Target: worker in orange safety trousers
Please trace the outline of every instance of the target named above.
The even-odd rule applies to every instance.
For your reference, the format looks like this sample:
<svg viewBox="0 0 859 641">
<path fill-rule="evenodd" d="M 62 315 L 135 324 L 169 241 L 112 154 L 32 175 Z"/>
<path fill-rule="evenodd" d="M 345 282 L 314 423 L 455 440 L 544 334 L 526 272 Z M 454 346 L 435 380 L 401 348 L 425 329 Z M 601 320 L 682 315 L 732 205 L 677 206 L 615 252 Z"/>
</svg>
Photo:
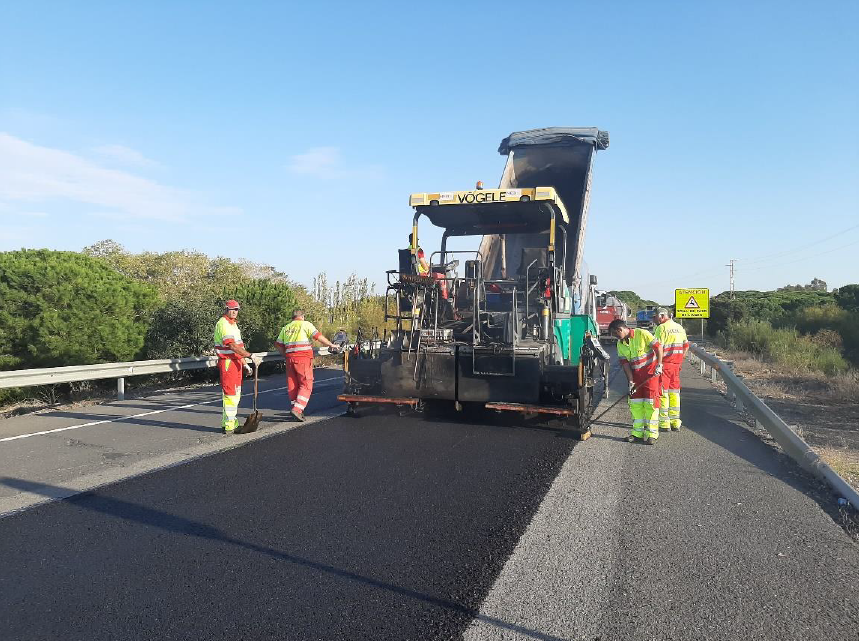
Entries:
<svg viewBox="0 0 859 641">
<path fill-rule="evenodd" d="M 680 372 L 689 344 L 686 332 L 681 325 L 670 318 L 669 310 L 661 307 L 656 310 L 654 319 L 657 325 L 653 335 L 663 347 L 663 360 L 664 370 L 660 380 L 661 392 L 659 419 L 659 428 L 663 431 L 679 431 L 681 426 L 680 411 Z"/>
<path fill-rule="evenodd" d="M 335 353 L 340 349 L 318 331 L 313 324 L 305 320 L 305 312 L 297 308 L 293 313 L 293 320 L 282 328 L 275 344 L 276 349 L 283 355 L 286 365 L 287 387 L 290 400 L 292 404 L 291 413 L 296 420 L 305 421 L 304 413 L 312 392 L 313 384 L 313 340 L 318 341 L 327 346 Z"/>
<path fill-rule="evenodd" d="M 617 349 L 621 366 L 629 382 L 629 405 L 633 420 L 631 432 L 626 440 L 631 443 L 638 439 L 644 439 L 645 444 L 654 445 L 659 435 L 658 422 L 661 392 L 660 385 L 660 377 L 663 372 L 663 349 L 659 341 L 649 332 L 643 328 L 629 329 L 623 319 L 615 319 L 609 325 L 608 332 L 618 340 Z"/>
<path fill-rule="evenodd" d="M 243 369 L 250 373 L 251 369 L 243 359 L 251 358 L 256 366 L 261 360 L 260 356 L 252 354 L 246 350 L 236 321 L 240 307 L 237 301 L 232 299 L 225 302 L 225 313 L 217 322 L 214 333 L 215 351 L 218 357 L 218 365 L 222 397 L 223 410 L 222 415 L 222 431 L 226 434 L 233 434 L 238 425 L 237 411 L 241 394 L 242 376 Z"/>
</svg>

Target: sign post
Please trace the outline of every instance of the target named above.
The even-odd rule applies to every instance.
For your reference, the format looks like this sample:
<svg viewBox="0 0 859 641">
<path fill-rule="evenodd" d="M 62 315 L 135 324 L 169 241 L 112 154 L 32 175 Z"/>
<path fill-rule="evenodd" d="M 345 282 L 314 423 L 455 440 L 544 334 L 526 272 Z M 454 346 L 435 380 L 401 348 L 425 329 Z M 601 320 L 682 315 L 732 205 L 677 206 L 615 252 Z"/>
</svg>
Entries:
<svg viewBox="0 0 859 641">
<path fill-rule="evenodd" d="M 675 317 L 680 318 L 701 318 L 701 336 L 703 341 L 704 335 L 704 320 L 709 318 L 709 288 L 686 288 L 684 289 L 675 289 Z"/>
</svg>

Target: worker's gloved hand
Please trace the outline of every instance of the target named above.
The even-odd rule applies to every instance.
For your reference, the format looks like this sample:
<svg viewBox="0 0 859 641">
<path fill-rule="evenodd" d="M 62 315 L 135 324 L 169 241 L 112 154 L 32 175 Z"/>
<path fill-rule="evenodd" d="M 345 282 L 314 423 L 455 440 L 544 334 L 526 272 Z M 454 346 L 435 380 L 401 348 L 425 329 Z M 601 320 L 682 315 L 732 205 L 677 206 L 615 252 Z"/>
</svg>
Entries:
<svg viewBox="0 0 859 641">
<path fill-rule="evenodd" d="M 658 364 L 655 369 L 655 375 L 661 375 L 663 372 L 663 368 L 662 364 Z"/>
<path fill-rule="evenodd" d="M 247 363 L 243 363 L 243 368 L 245 372 L 249 375 L 252 374 L 253 370 L 252 369 Z"/>
<path fill-rule="evenodd" d="M 628 392 L 631 396 L 635 390 L 636 385 L 632 382 L 629 382 L 628 387 Z"/>
</svg>

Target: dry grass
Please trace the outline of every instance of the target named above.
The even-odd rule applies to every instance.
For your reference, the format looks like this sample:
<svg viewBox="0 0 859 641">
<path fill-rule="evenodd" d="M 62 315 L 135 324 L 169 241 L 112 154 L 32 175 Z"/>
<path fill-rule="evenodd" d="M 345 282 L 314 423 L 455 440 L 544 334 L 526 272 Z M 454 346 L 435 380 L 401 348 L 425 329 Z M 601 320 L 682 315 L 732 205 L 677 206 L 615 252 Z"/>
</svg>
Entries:
<svg viewBox="0 0 859 641">
<path fill-rule="evenodd" d="M 828 375 L 818 372 L 772 364 L 750 354 L 723 349 L 717 349 L 720 359 L 734 361 L 734 369 L 757 395 L 773 398 L 806 402 L 811 395 L 818 402 L 829 404 L 856 404 L 859 400 L 859 373 L 854 370 L 833 375 Z"/>
<path fill-rule="evenodd" d="M 819 447 L 814 449 L 824 462 L 849 483 L 853 488 L 859 488 L 859 452 L 843 448 Z"/>
<path fill-rule="evenodd" d="M 859 453 L 845 449 L 825 448 L 814 448 L 821 458 L 825 462 L 850 485 L 855 489 L 859 490 Z M 844 529 L 855 541 L 859 542 L 859 510 L 854 505 L 854 509 L 847 507 L 839 507 L 840 524 Z"/>
</svg>

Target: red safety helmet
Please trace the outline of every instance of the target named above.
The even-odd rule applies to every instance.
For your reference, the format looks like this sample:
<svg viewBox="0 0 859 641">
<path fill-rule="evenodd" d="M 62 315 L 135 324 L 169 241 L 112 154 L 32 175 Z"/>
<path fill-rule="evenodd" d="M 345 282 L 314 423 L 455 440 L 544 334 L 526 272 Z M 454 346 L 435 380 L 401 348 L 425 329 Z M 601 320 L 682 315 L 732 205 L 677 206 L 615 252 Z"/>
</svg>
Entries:
<svg viewBox="0 0 859 641">
<path fill-rule="evenodd" d="M 228 310 L 234 309 L 236 310 L 240 309 L 240 305 L 236 300 L 232 299 L 225 301 L 225 308 Z"/>
</svg>

